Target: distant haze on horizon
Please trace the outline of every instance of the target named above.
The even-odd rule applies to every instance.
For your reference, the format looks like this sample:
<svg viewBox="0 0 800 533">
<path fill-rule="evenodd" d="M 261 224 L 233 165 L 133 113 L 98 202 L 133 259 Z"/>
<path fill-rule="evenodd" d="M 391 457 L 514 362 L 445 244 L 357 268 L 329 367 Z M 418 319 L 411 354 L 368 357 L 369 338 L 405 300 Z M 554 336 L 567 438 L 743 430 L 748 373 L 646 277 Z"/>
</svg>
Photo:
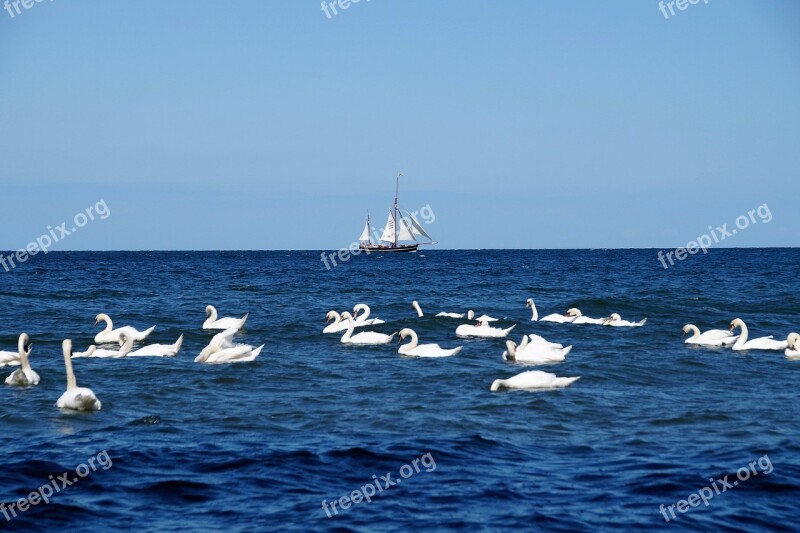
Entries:
<svg viewBox="0 0 800 533">
<path fill-rule="evenodd" d="M 714 247 L 799 247 L 800 236 L 800 4 L 791 0 L 700 2 L 665 19 L 656 0 L 562 3 L 394 0 L 362 1 L 328 19 L 317 0 L 263 3 L 176 0 L 148 5 L 112 0 L 101 3 L 41 2 L 13 17 L 0 9 L 0 189 L 3 201 L 0 250 L 17 250 L 73 218 L 103 200 L 110 214 L 79 227 L 50 250 L 336 250 L 358 239 L 368 209 L 377 228 L 382 227 L 394 196 L 395 177 L 402 170 L 400 203 L 409 212 L 430 205 L 436 220 L 426 227 L 442 249 L 555 249 L 680 247 L 750 214 L 750 224 Z"/>
</svg>

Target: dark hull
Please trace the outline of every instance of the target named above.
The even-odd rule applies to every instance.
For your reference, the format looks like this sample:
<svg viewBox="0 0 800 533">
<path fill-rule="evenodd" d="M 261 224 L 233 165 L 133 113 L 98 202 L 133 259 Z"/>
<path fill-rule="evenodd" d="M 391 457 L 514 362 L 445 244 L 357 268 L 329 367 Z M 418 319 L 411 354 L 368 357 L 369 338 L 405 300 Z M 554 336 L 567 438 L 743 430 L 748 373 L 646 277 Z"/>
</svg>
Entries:
<svg viewBox="0 0 800 533">
<path fill-rule="evenodd" d="M 418 248 L 418 244 L 392 246 L 383 246 L 372 244 L 361 244 L 360 249 L 369 253 L 411 252 L 416 252 Z"/>
</svg>

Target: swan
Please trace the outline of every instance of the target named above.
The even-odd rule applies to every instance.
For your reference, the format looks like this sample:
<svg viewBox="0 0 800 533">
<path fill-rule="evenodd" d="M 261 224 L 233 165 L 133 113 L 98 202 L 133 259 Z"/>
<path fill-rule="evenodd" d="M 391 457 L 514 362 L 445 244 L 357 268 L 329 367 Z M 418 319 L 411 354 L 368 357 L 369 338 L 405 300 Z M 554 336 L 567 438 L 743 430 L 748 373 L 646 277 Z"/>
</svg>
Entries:
<svg viewBox="0 0 800 533">
<path fill-rule="evenodd" d="M 40 379 L 39 375 L 31 368 L 29 361 L 29 357 L 31 349 L 28 334 L 24 333 L 20 337 L 23 343 L 24 350 L 20 351 L 19 355 L 21 368 L 16 370 L 6 378 L 5 383 L 11 386 L 25 387 L 38 385 Z"/>
<path fill-rule="evenodd" d="M 552 363 L 563 362 L 571 350 L 572 346 L 563 347 L 560 345 L 543 340 L 530 343 L 521 343 L 519 347 L 513 341 L 509 340 L 506 343 L 507 349 L 503 354 L 503 359 L 508 361 L 536 363 Z"/>
<path fill-rule="evenodd" d="M 709 330 L 701 334 L 699 328 L 692 324 L 688 324 L 683 327 L 683 336 L 692 333 L 692 336 L 688 338 L 683 342 L 686 344 L 694 344 L 706 346 L 727 346 L 731 345 L 738 339 L 739 335 L 733 335 L 730 331 L 717 329 Z"/>
<path fill-rule="evenodd" d="M 794 359 L 800 359 L 800 336 L 796 333 L 790 333 L 787 339 L 787 347 L 784 353 L 787 358 Z"/>
<path fill-rule="evenodd" d="M 263 344 L 257 348 L 249 345 L 234 345 L 236 346 L 225 348 L 218 348 L 211 353 L 204 356 L 202 352 L 195 358 L 195 362 L 210 364 L 239 363 L 240 362 L 252 362 L 259 356 L 264 346 Z"/>
<path fill-rule="evenodd" d="M 202 329 L 223 330 L 234 328 L 237 330 L 243 328 L 250 313 L 244 315 L 241 319 L 226 317 L 218 319 L 217 311 L 214 306 L 208 305 L 205 310 L 207 318 L 203 324 Z"/>
<path fill-rule="evenodd" d="M 567 387 L 579 379 L 581 377 L 558 377 L 554 374 L 535 370 L 523 372 L 507 379 L 498 379 L 493 382 L 490 389 L 492 391 L 497 391 L 501 388 L 524 390 L 551 389 Z"/>
<path fill-rule="evenodd" d="M 785 350 L 788 346 L 788 341 L 779 341 L 772 338 L 772 336 L 759 338 L 748 340 L 748 328 L 742 319 L 736 318 L 730 323 L 730 331 L 733 332 L 737 327 L 741 328 L 741 333 L 739 337 L 732 347 L 733 351 L 754 350 Z"/>
<path fill-rule="evenodd" d="M 489 326 L 486 322 L 479 322 L 477 325 L 463 324 L 457 327 L 456 331 L 456 335 L 460 337 L 472 337 L 495 338 L 502 338 L 507 336 L 516 326 L 516 324 L 506 329 L 502 329 Z"/>
<path fill-rule="evenodd" d="M 437 344 L 428 344 L 418 345 L 418 336 L 412 329 L 406 328 L 399 332 L 400 341 L 404 339 L 408 336 L 412 340 L 407 344 L 403 345 L 399 348 L 398 353 L 405 355 L 421 357 L 445 357 L 457 355 L 461 351 L 463 347 L 459 347 L 452 349 L 443 349 Z"/>
<path fill-rule="evenodd" d="M 576 308 L 572 308 L 567 311 L 567 316 L 572 318 L 571 323 L 576 324 L 603 324 L 606 320 L 606 318 L 592 318 L 583 316 L 580 310 Z"/>
<path fill-rule="evenodd" d="M 464 318 L 464 313 L 439 312 L 435 315 L 436 317 L 453 318 Z M 418 302 L 416 300 L 412 302 L 412 307 L 417 313 L 420 318 L 424 316 L 423 312 Z M 473 317 L 469 317 L 470 321 Z"/>
<path fill-rule="evenodd" d="M 96 316 L 94 326 L 97 326 L 101 321 L 105 323 L 105 328 L 95 336 L 94 341 L 97 344 L 103 344 L 120 343 L 120 334 L 124 333 L 134 341 L 143 341 L 151 334 L 155 327 L 155 325 L 141 332 L 130 326 L 125 326 L 114 330 L 111 318 L 106 313 L 101 313 Z"/>
<path fill-rule="evenodd" d="M 232 328 L 216 334 L 209 343 L 200 353 L 195 360 L 197 362 L 203 362 L 209 358 L 214 353 L 226 349 L 235 347 L 237 345 L 233 342 L 233 338 L 239 330 L 235 328 Z"/>
<path fill-rule="evenodd" d="M 637 327 L 642 326 L 647 322 L 647 317 L 638 322 L 633 322 L 621 319 L 621 316 L 617 313 L 613 313 L 601 323 L 606 326 L 621 327 Z"/>
<path fill-rule="evenodd" d="M 475 314 L 473 310 L 469 310 L 466 317 L 470 320 L 474 319 L 480 322 L 494 322 L 499 320 L 499 319 L 491 317 L 485 314 L 475 318 Z"/>
<path fill-rule="evenodd" d="M 131 352 L 126 353 L 125 357 L 173 357 L 177 355 L 181 348 L 184 336 L 181 334 L 176 342 L 170 345 L 156 344 L 148 345 Z"/>
<path fill-rule="evenodd" d="M 126 356 L 133 348 L 133 339 L 127 336 L 126 332 L 121 332 L 119 335 L 119 339 L 122 344 L 118 350 L 99 348 L 92 344 L 85 352 L 76 352 L 72 353 L 72 358 L 121 358 Z"/>
<path fill-rule="evenodd" d="M 356 324 L 367 325 L 376 325 L 383 324 L 386 322 L 378 318 L 371 319 L 369 318 L 371 311 L 370 307 L 366 304 L 357 304 L 354 308 L 354 319 Z M 363 315 L 359 316 L 359 311 L 363 311 L 365 313 Z"/>
<path fill-rule="evenodd" d="M 353 335 L 353 331 L 355 327 L 355 323 L 352 315 L 348 312 L 343 312 L 342 317 L 343 319 L 348 321 L 348 329 L 342 337 L 341 342 L 345 344 L 364 345 L 369 345 L 388 344 L 396 334 L 388 335 L 375 332 L 363 332 Z"/>
<path fill-rule="evenodd" d="M 65 363 L 67 378 L 67 389 L 58 400 L 56 404 L 58 408 L 82 411 L 99 411 L 102 405 L 95 395 L 90 389 L 77 387 L 75 376 L 73 372 L 71 357 L 72 341 L 68 339 L 63 341 L 62 346 Z"/>
<path fill-rule="evenodd" d="M 569 317 L 556 313 L 551 314 L 541 318 L 540 320 L 539 316 L 538 311 L 534 301 L 532 298 L 528 298 L 525 306 L 532 309 L 532 316 L 531 321 L 544 321 L 562 323 L 566 322 L 570 322 L 573 320 Z"/>
<path fill-rule="evenodd" d="M 18 339 L 18 352 L 0 351 L 0 368 L 7 366 L 19 366 L 21 363 L 21 357 L 23 353 L 27 353 L 29 349 L 28 345 L 29 341 L 29 337 L 26 333 L 22 333 Z"/>
</svg>

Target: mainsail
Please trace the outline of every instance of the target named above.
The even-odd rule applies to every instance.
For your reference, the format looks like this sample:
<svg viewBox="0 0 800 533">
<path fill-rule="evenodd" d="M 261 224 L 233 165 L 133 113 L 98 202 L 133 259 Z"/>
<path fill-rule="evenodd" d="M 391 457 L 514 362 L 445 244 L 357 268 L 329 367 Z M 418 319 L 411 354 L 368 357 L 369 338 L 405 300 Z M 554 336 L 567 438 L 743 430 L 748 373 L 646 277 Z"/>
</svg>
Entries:
<svg viewBox="0 0 800 533">
<path fill-rule="evenodd" d="M 384 231 L 380 239 L 381 241 L 390 242 L 395 242 L 395 226 L 394 213 L 390 212 Z"/>
<path fill-rule="evenodd" d="M 365 241 L 369 242 L 370 240 L 370 235 L 369 220 L 365 225 L 365 227 L 359 239 L 361 241 Z"/>
<path fill-rule="evenodd" d="M 405 241 L 416 241 L 416 240 L 405 218 L 401 216 L 400 219 L 400 228 L 397 237 L 398 241 L 404 240 Z"/>
</svg>

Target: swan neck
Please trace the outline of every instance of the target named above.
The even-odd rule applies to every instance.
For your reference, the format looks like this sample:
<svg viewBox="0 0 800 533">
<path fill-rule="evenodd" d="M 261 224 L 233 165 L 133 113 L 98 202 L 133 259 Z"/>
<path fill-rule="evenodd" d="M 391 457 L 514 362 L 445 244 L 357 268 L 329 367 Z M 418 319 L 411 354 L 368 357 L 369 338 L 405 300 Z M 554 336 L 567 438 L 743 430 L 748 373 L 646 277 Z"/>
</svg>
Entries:
<svg viewBox="0 0 800 533">
<path fill-rule="evenodd" d="M 701 336 L 700 331 L 698 327 L 694 325 L 689 325 L 689 328 L 692 333 L 692 338 L 691 336 L 689 340 L 696 340 Z"/>
<path fill-rule="evenodd" d="M 342 339 L 343 340 L 349 340 L 351 337 L 354 330 L 355 324 L 353 318 L 353 317 L 348 315 L 347 317 L 348 323 L 348 327 Z"/>
<path fill-rule="evenodd" d="M 416 301 L 415 303 L 414 301 L 413 306 L 417 313 L 420 318 L 424 316 L 422 310 L 420 306 Z"/>
<path fill-rule="evenodd" d="M 76 379 L 73 369 L 71 358 L 71 350 L 66 346 L 63 351 L 64 351 L 64 355 L 65 363 L 67 378 L 67 390 L 77 388 Z"/>
<path fill-rule="evenodd" d="M 506 343 L 507 350 L 509 357 L 514 358 L 516 355 L 516 346 L 514 342 L 510 340 L 509 339 Z"/>
<path fill-rule="evenodd" d="M 418 345 L 418 337 L 415 331 L 411 330 L 409 335 L 411 339 L 411 340 L 408 344 L 403 347 L 407 349 L 407 350 L 411 350 L 415 349 Z"/>
<path fill-rule="evenodd" d="M 532 317 L 532 321 L 538 321 L 539 315 L 538 316 L 538 311 L 534 301 L 532 300 L 531 299 Z"/>
</svg>

